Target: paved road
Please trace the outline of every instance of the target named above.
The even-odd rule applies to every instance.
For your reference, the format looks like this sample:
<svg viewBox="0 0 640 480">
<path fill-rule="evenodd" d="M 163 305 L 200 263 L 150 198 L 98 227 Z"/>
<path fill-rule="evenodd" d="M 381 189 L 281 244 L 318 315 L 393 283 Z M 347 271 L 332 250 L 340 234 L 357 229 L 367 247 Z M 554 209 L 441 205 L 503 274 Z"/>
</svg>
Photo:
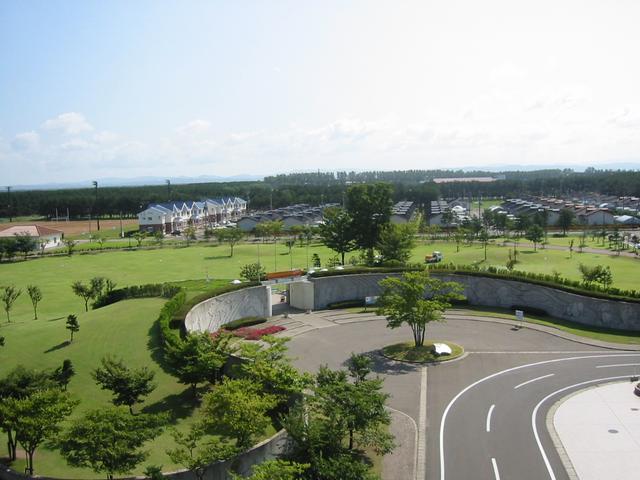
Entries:
<svg viewBox="0 0 640 480">
<path fill-rule="evenodd" d="M 313 372 L 323 363 L 332 368 L 342 367 L 352 352 L 369 354 L 374 361 L 374 371 L 385 379 L 385 391 L 391 394 L 389 405 L 406 420 L 401 430 L 415 428 L 417 432 L 405 432 L 401 446 L 392 458 L 385 460 L 385 478 L 397 480 L 478 479 L 567 479 L 545 425 L 547 409 L 561 396 L 594 380 L 631 375 L 640 367 L 612 365 L 640 364 L 640 353 L 617 352 L 573 342 L 541 332 L 524 329 L 517 330 L 513 326 L 453 318 L 444 324 L 437 324 L 429 329 L 429 338 L 446 339 L 464 345 L 469 355 L 464 359 L 427 368 L 390 361 L 379 356 L 378 351 L 383 345 L 410 339 L 408 327 L 388 331 L 385 320 L 364 316 L 335 312 L 318 312 L 317 328 L 294 337 L 290 343 L 290 352 L 298 368 Z M 426 374 L 426 393 L 421 387 Z M 414 469 L 405 468 L 415 462 Z M 425 452 L 420 448 L 426 443 Z"/>
</svg>

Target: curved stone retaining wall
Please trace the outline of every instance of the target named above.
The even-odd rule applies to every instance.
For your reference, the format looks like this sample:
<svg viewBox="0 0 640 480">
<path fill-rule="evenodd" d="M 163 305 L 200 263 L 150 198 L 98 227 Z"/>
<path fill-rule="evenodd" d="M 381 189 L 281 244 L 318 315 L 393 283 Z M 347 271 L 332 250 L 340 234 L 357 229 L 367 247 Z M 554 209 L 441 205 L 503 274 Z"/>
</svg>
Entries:
<svg viewBox="0 0 640 480">
<path fill-rule="evenodd" d="M 227 323 L 244 317 L 271 317 L 271 288 L 267 286 L 255 286 L 220 295 L 206 300 L 194 306 L 187 314 L 185 318 L 185 327 L 188 332 L 214 332 Z"/>
<path fill-rule="evenodd" d="M 556 289 L 524 282 L 460 274 L 431 273 L 435 277 L 447 281 L 455 281 L 464 285 L 464 293 L 471 305 L 510 308 L 516 305 L 525 307 L 525 316 L 527 307 L 545 310 L 552 317 L 593 326 L 626 330 L 640 330 L 640 303 L 600 299 L 571 293 Z M 314 286 L 314 309 L 327 308 L 328 304 L 340 301 L 359 299 L 368 296 L 380 295 L 381 290 L 377 282 L 389 275 L 381 274 L 359 274 L 327 277 L 310 279 Z"/>
</svg>

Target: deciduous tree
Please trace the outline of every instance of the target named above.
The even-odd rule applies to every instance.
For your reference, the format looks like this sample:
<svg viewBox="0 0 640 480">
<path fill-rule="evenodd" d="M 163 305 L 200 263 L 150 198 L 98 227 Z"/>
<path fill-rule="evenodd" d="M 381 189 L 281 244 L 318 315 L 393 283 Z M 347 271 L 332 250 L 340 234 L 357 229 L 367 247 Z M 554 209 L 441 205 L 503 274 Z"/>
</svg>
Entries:
<svg viewBox="0 0 640 480">
<path fill-rule="evenodd" d="M 319 227 L 319 234 L 324 244 L 332 250 L 341 255 L 341 264 L 344 265 L 344 261 L 345 253 L 352 251 L 357 247 L 354 239 L 355 235 L 352 225 L 352 218 L 346 211 L 340 208 L 329 208 L 324 210 L 323 215 L 323 222 Z"/>
<path fill-rule="evenodd" d="M 7 407 L 14 417 L 15 437 L 27 454 L 27 469 L 31 476 L 34 472 L 34 463 L 33 459 L 35 451 L 44 441 L 52 439 L 61 429 L 60 425 L 72 412 L 79 402 L 70 398 L 66 393 L 56 389 L 52 389 L 36 392 L 30 396 L 20 399 L 12 399 L 7 401 Z"/>
<path fill-rule="evenodd" d="M 379 298 L 377 314 L 386 316 L 388 328 L 397 328 L 405 324 L 409 326 L 413 333 L 415 347 L 422 346 L 424 342 L 426 328 L 428 323 L 441 320 L 445 309 L 450 307 L 452 300 L 465 298 L 461 295 L 462 287 L 458 282 L 446 282 L 430 277 L 427 271 L 407 272 L 401 278 L 395 277 L 388 277 L 379 282 L 383 290 L 382 294 Z"/>
<path fill-rule="evenodd" d="M 390 222 L 392 203 L 392 185 L 383 183 L 363 184 L 351 186 L 347 191 L 347 211 L 352 219 L 352 230 L 355 241 L 358 247 L 368 251 L 369 260 L 373 260 L 373 249 L 378 244 L 382 230 Z"/>
<path fill-rule="evenodd" d="M 6 286 L 0 290 L 0 301 L 2 302 L 6 315 L 8 324 L 10 321 L 10 312 L 12 309 L 15 302 L 22 292 L 21 289 L 16 288 L 13 284 L 8 286 Z"/>
<path fill-rule="evenodd" d="M 63 433 L 59 441 L 59 447 L 62 455 L 70 466 L 90 468 L 97 473 L 105 473 L 109 480 L 116 474 L 125 474 L 131 471 L 148 457 L 148 452 L 141 450 L 144 443 L 158 436 L 162 432 L 162 427 L 166 422 L 166 418 L 158 415 L 138 415 L 132 416 L 117 408 L 90 411 L 80 418 L 74 421 L 69 429 Z"/>
<path fill-rule="evenodd" d="M 41 289 L 35 285 L 27 285 L 27 291 L 29 296 L 31 300 L 34 311 L 34 319 L 38 318 L 37 314 L 37 310 L 38 304 L 43 298 Z"/>
<path fill-rule="evenodd" d="M 128 406 L 130 413 L 133 414 L 133 405 L 140 402 L 156 388 L 157 384 L 153 380 L 156 373 L 145 367 L 134 369 L 128 368 L 121 359 L 110 357 L 104 357 L 101 361 L 101 366 L 92 372 L 92 376 L 102 389 L 110 390 L 114 396 L 112 400 L 113 404 L 117 406 L 124 405 Z"/>
<path fill-rule="evenodd" d="M 73 342 L 73 339 L 74 333 L 78 332 L 80 328 L 80 326 L 76 315 L 72 314 L 70 314 L 67 318 L 66 325 L 65 329 L 69 330 L 70 334 L 70 342 Z"/>
</svg>

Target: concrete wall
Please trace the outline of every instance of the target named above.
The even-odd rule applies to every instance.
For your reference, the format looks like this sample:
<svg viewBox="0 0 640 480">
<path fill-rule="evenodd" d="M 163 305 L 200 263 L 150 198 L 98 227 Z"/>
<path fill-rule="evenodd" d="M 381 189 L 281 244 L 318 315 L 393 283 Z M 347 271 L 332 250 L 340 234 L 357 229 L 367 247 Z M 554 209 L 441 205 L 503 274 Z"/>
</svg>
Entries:
<svg viewBox="0 0 640 480">
<path fill-rule="evenodd" d="M 545 310 L 550 316 L 588 325 L 626 330 L 640 330 L 640 303 L 607 300 L 569 293 L 564 291 L 523 282 L 466 275 L 443 274 L 437 273 L 431 275 L 446 281 L 455 281 L 464 285 L 464 293 L 471 305 L 511 308 L 515 305 Z M 314 309 L 325 309 L 328 304 L 339 301 L 361 299 L 367 296 L 379 295 L 381 291 L 378 282 L 387 275 L 381 274 L 360 274 L 310 279 L 314 286 Z"/>
<path fill-rule="evenodd" d="M 267 286 L 255 286 L 220 295 L 206 300 L 194 306 L 185 318 L 185 327 L 187 331 L 210 332 L 216 331 L 225 324 L 237 319 L 254 316 L 259 317 L 271 317 L 271 288 Z"/>
<path fill-rule="evenodd" d="M 291 444 L 285 430 L 281 430 L 271 437 L 265 440 L 246 452 L 231 460 L 211 465 L 207 469 L 204 476 L 204 480 L 228 480 L 231 478 L 229 472 L 231 470 L 244 476 L 250 474 L 252 466 L 267 460 L 274 459 L 290 451 Z M 0 470 L 0 480 L 27 480 L 33 478 L 22 474 L 3 466 Z M 196 476 L 191 471 L 185 470 L 163 474 L 165 477 L 172 480 L 196 480 Z M 38 476 L 42 480 L 56 480 L 55 478 Z M 126 480 L 140 479 L 145 477 L 128 477 Z M 96 477 L 103 477 L 103 475 L 97 474 Z"/>
<path fill-rule="evenodd" d="M 310 310 L 314 309 L 314 284 L 309 281 L 301 281 L 297 282 L 293 282 L 289 284 L 289 300 L 290 306 L 302 310 Z"/>
</svg>

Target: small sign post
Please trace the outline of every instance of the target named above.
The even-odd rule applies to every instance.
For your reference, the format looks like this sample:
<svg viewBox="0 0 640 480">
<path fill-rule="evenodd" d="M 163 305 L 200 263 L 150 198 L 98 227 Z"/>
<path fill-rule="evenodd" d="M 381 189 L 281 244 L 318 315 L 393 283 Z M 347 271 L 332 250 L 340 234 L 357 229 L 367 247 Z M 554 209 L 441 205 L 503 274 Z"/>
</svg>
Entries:
<svg viewBox="0 0 640 480">
<path fill-rule="evenodd" d="M 516 318 L 519 322 L 524 322 L 524 311 L 520 310 L 515 310 L 515 314 Z M 519 325 L 518 328 L 521 328 L 521 325 Z"/>
<path fill-rule="evenodd" d="M 378 297 L 379 296 L 366 296 L 365 299 L 365 312 L 367 311 L 367 307 L 370 306 L 375 305 L 377 301 Z"/>
</svg>

